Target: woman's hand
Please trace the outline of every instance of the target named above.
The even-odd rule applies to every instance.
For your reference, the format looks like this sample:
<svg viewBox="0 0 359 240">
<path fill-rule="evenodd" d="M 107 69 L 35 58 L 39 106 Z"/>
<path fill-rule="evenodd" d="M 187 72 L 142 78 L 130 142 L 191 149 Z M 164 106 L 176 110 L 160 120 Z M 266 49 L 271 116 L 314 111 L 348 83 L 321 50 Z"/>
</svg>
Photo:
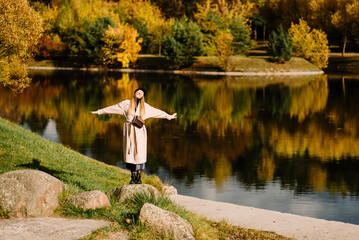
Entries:
<svg viewBox="0 0 359 240">
<path fill-rule="evenodd" d="M 99 114 L 99 112 L 97 111 L 91 111 L 92 114 Z"/>
<path fill-rule="evenodd" d="M 175 113 L 171 115 L 168 115 L 167 119 L 170 120 L 177 118 L 177 113 Z"/>
</svg>

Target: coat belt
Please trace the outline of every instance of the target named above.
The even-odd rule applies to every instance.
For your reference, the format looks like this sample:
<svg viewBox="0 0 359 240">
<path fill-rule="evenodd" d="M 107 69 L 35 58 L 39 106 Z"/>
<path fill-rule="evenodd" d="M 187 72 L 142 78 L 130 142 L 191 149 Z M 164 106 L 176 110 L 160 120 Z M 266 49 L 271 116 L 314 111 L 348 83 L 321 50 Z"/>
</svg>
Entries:
<svg viewBox="0 0 359 240">
<path fill-rule="evenodd" d="M 129 140 L 129 144 L 127 144 L 127 153 L 129 154 L 131 153 L 132 145 L 133 143 L 134 145 L 134 156 L 136 156 L 138 152 L 137 151 L 137 140 L 135 131 L 136 131 L 134 128 L 134 135 L 133 140 L 134 142 L 132 143 L 131 133 L 131 129 L 133 126 L 131 122 L 127 121 L 128 125 L 127 130 L 127 137 Z"/>
</svg>

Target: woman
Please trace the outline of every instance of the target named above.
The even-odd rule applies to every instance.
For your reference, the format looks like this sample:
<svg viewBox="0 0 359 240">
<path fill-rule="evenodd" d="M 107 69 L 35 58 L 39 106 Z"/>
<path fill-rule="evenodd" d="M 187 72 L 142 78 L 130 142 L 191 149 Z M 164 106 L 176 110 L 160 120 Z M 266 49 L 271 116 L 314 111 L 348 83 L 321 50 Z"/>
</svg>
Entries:
<svg viewBox="0 0 359 240">
<path fill-rule="evenodd" d="M 124 157 L 126 164 L 126 168 L 130 169 L 131 173 L 131 179 L 130 184 L 141 184 L 141 173 L 145 167 L 147 152 L 147 133 L 145 125 L 141 126 L 135 123 L 136 117 L 143 122 L 149 118 L 165 118 L 169 120 L 177 118 L 177 113 L 170 115 L 145 103 L 145 90 L 141 88 L 135 89 L 134 95 L 131 100 L 125 100 L 117 104 L 92 112 L 94 114 L 119 114 L 124 116 L 126 120 L 123 129 L 123 147 Z"/>
</svg>

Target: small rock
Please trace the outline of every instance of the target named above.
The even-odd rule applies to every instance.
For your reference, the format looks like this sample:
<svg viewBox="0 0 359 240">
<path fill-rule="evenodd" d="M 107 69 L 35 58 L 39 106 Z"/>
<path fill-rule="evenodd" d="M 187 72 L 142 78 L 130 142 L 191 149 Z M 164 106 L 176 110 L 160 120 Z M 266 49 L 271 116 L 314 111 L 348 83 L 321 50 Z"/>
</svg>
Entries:
<svg viewBox="0 0 359 240">
<path fill-rule="evenodd" d="M 90 209 L 102 208 L 106 207 L 110 207 L 111 205 L 109 200 L 105 193 L 104 193 L 100 191 L 96 190 L 94 191 L 90 191 L 77 194 L 69 197 L 66 202 L 75 206 L 81 208 L 85 210 Z"/>
<path fill-rule="evenodd" d="M 139 220 L 155 231 L 160 233 L 164 233 L 169 236 L 173 237 L 175 239 L 195 239 L 193 235 L 194 233 L 192 226 L 188 221 L 180 217 L 176 214 L 172 212 L 166 211 L 158 207 L 148 203 L 145 203 L 140 211 Z"/>
<path fill-rule="evenodd" d="M 16 171 L 8 172 L 0 175 L 0 205 L 7 213 L 8 211 L 10 217 L 15 218 L 38 217 L 47 217 L 53 214 L 53 211 L 59 206 L 58 199 L 59 195 L 64 191 L 64 184 L 56 178 L 44 172 L 36 170 L 18 170 Z"/>
<path fill-rule="evenodd" d="M 170 185 L 165 184 L 163 185 L 162 186 L 162 193 L 165 195 L 177 195 L 177 189 L 174 187 Z"/>
<path fill-rule="evenodd" d="M 120 187 L 113 189 L 108 192 L 108 195 L 112 195 L 112 196 L 116 197 L 117 200 L 122 201 L 123 201 L 128 198 L 131 198 L 134 194 L 143 192 L 149 195 L 153 195 L 156 199 L 160 197 L 162 195 L 161 194 L 156 188 L 151 185 L 145 184 L 127 184 L 129 185 L 124 185 Z"/>
</svg>

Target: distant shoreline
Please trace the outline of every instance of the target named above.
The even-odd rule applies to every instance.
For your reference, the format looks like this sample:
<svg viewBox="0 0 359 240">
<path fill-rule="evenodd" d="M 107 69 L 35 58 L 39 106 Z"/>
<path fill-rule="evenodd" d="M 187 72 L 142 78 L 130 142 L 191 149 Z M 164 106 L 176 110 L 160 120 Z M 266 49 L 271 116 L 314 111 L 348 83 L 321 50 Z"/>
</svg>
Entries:
<svg viewBox="0 0 359 240">
<path fill-rule="evenodd" d="M 170 74 L 187 75 L 220 76 L 268 76 L 279 75 L 283 76 L 288 75 L 319 75 L 325 73 L 313 64 L 303 58 L 295 57 L 284 63 L 277 63 L 270 61 L 269 56 L 233 56 L 229 57 L 227 71 L 224 71 L 221 63 L 217 57 L 211 57 L 207 56 L 197 57 L 191 66 L 178 70 L 171 69 L 171 64 L 164 56 L 152 55 L 140 55 L 135 65 L 130 68 L 121 68 L 92 65 L 86 65 L 82 66 L 76 65 L 75 59 L 51 60 L 45 60 L 29 62 L 27 67 L 30 69 L 45 70 L 74 70 L 78 71 L 109 72 L 138 73 L 149 73 Z"/>
<path fill-rule="evenodd" d="M 145 69 L 124 69 L 98 68 L 88 67 L 90 68 L 84 67 L 64 67 L 28 66 L 27 69 L 38 70 L 53 70 L 76 71 L 82 71 L 105 72 L 111 72 L 134 73 L 153 73 L 168 74 L 191 75 L 200 75 L 223 76 L 262 76 L 279 75 L 283 76 L 284 75 L 319 75 L 325 72 L 320 70 L 316 71 L 298 71 L 288 72 L 276 71 L 254 72 L 231 72 L 209 71 L 187 70 L 167 70 Z"/>
</svg>

